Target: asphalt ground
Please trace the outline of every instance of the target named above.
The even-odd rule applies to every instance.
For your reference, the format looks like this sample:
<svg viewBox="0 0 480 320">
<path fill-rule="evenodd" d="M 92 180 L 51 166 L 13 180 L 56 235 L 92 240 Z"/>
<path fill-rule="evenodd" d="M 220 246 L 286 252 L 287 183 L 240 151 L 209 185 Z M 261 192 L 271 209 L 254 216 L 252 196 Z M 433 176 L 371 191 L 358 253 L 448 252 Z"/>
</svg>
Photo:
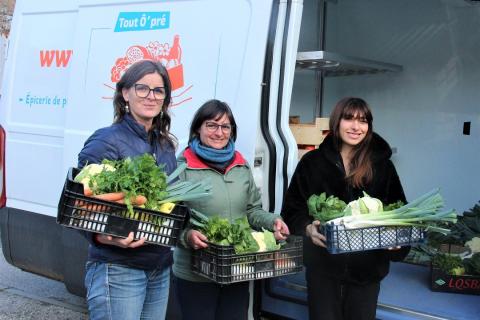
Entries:
<svg viewBox="0 0 480 320">
<path fill-rule="evenodd" d="M 75 320 L 84 320 L 88 319 L 85 302 L 83 298 L 70 294 L 66 289 L 63 283 L 23 271 L 11 265 L 6 262 L 2 252 L 0 252 L 0 320 L 14 319 L 19 320 L 35 319 L 64 320 L 68 319 Z"/>
</svg>

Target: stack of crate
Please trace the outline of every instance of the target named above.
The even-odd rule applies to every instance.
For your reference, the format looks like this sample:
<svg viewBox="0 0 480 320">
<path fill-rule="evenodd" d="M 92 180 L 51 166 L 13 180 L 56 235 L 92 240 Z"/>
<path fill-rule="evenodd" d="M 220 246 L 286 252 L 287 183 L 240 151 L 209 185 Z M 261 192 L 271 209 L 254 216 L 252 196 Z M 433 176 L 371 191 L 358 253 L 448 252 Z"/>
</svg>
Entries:
<svg viewBox="0 0 480 320">
<path fill-rule="evenodd" d="M 298 155 L 299 159 L 308 151 L 316 149 L 323 140 L 329 131 L 329 118 L 316 118 L 314 123 L 300 123 L 298 116 L 291 116 L 289 119 L 289 125 L 297 143 L 298 149 Z"/>
</svg>

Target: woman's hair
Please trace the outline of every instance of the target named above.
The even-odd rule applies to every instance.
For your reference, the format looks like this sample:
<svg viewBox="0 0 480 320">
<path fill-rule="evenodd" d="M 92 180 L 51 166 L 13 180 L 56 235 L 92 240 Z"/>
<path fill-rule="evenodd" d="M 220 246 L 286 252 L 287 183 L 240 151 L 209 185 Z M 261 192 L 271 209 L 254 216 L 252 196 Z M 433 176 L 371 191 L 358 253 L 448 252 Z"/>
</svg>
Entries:
<svg viewBox="0 0 480 320">
<path fill-rule="evenodd" d="M 202 124 L 207 120 L 219 120 L 225 114 L 228 118 L 232 127 L 230 137 L 234 141 L 236 141 L 237 133 L 237 128 L 235 120 L 232 112 L 230 108 L 227 103 L 214 99 L 212 99 L 204 103 L 196 112 L 191 123 L 190 130 L 189 138 L 189 142 L 199 135 L 198 133 Z"/>
<path fill-rule="evenodd" d="M 371 143 L 373 134 L 373 130 L 372 126 L 373 118 L 371 111 L 366 101 L 360 98 L 351 97 L 347 97 L 342 99 L 337 103 L 330 116 L 329 125 L 336 150 L 340 151 L 343 143 L 341 138 L 339 129 L 341 119 L 349 120 L 355 118 L 365 120 L 368 124 L 368 130 L 364 139 L 352 149 L 353 153 L 350 164 L 350 171 L 346 178 L 348 183 L 358 188 L 362 187 L 373 179 L 373 173 L 371 155 Z"/>
<path fill-rule="evenodd" d="M 136 82 L 148 74 L 157 73 L 163 80 L 165 92 L 165 97 L 159 115 L 153 118 L 151 131 L 157 130 L 159 134 L 159 139 L 162 144 L 167 143 L 172 146 L 176 146 L 176 138 L 168 131 L 170 130 L 171 118 L 167 111 L 171 101 L 171 83 L 166 68 L 159 62 L 148 60 L 140 60 L 128 68 L 116 85 L 116 89 L 113 102 L 114 108 L 114 123 L 120 122 L 124 117 L 127 112 L 126 103 L 122 92 L 124 88 L 128 90 L 134 86 Z"/>
</svg>

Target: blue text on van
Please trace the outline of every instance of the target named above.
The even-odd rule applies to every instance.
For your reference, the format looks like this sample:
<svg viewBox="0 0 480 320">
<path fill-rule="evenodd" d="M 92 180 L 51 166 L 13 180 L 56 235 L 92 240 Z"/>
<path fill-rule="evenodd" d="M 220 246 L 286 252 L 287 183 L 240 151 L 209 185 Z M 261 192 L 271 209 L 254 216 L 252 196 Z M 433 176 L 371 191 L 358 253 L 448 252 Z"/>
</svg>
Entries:
<svg viewBox="0 0 480 320">
<path fill-rule="evenodd" d="M 117 20 L 114 32 L 118 32 L 139 31 L 151 30 L 164 29 L 169 28 L 170 24 L 170 12 L 120 12 Z"/>
</svg>

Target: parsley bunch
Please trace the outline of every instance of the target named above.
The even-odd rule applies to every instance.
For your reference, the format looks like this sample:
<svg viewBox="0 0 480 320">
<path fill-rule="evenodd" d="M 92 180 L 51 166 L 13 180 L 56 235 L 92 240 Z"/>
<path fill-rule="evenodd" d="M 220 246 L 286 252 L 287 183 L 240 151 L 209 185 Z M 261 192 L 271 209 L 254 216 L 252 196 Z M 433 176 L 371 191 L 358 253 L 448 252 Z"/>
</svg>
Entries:
<svg viewBox="0 0 480 320">
<path fill-rule="evenodd" d="M 130 157 L 120 160 L 103 160 L 102 164 L 108 164 L 114 167 L 115 171 L 110 171 L 104 170 L 91 178 L 92 191 L 96 194 L 116 192 L 125 192 L 125 203 L 131 212 L 132 209 L 131 199 L 141 194 L 147 198 L 146 208 L 152 208 L 156 206 L 158 202 L 165 198 L 168 194 L 166 190 L 167 186 L 167 176 L 164 171 L 162 166 L 158 166 L 154 158 L 151 154 L 146 153 L 142 155 L 131 158 Z"/>
</svg>

